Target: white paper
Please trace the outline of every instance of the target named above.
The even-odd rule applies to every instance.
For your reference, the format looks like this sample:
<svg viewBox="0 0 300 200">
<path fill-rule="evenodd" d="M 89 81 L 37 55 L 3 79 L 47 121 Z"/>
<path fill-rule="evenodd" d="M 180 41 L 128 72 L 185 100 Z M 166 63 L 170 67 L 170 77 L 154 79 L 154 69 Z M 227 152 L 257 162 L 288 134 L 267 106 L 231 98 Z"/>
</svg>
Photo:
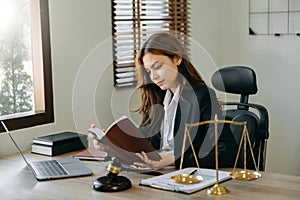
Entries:
<svg viewBox="0 0 300 200">
<path fill-rule="evenodd" d="M 141 185 L 149 186 L 155 188 L 174 191 L 177 192 L 181 192 L 189 194 L 210 186 L 214 185 L 216 182 L 216 170 L 212 169 L 206 169 L 190 168 L 186 168 L 181 170 L 179 170 L 166 174 L 163 175 L 141 180 Z M 181 184 L 174 181 L 171 177 L 177 175 L 184 174 L 188 174 L 194 171 L 196 169 L 198 170 L 197 175 L 201 175 L 203 177 L 203 181 L 193 184 Z M 231 178 L 230 173 L 231 175 L 231 172 L 221 171 L 219 169 L 218 174 L 219 178 L 219 182 L 230 179 Z"/>
</svg>

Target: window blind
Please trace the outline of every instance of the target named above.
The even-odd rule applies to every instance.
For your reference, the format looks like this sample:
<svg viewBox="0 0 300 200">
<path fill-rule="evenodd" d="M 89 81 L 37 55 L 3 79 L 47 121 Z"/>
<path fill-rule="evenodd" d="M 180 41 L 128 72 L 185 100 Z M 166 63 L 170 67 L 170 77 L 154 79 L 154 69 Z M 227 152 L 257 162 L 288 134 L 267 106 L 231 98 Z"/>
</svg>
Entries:
<svg viewBox="0 0 300 200">
<path fill-rule="evenodd" d="M 189 28 L 189 4 L 188 0 L 112 0 L 112 28 L 113 50 L 113 59 L 114 83 L 115 87 L 133 86 L 136 84 L 135 63 L 135 57 L 143 42 L 151 35 L 157 32 L 167 32 L 171 31 L 175 33 L 178 38 L 188 49 L 189 42 L 186 37 L 190 35 Z"/>
</svg>

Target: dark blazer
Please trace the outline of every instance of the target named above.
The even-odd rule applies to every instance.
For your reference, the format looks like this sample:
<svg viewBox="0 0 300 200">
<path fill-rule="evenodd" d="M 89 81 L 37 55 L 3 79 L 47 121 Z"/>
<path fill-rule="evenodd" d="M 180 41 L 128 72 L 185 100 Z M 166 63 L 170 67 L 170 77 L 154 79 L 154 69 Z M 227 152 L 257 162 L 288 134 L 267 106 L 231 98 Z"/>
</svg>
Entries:
<svg viewBox="0 0 300 200">
<path fill-rule="evenodd" d="M 174 151 L 176 168 L 180 168 L 180 163 L 182 152 L 182 146 L 185 127 L 186 123 L 190 124 L 213 119 L 217 115 L 219 119 L 224 119 L 218 103 L 217 101 L 215 92 L 210 88 L 206 86 L 197 86 L 195 87 L 184 87 L 181 94 L 176 112 L 174 128 Z M 198 161 L 200 167 L 209 168 L 215 168 L 215 128 L 213 123 L 208 125 L 203 125 L 189 128 L 189 132 L 191 136 Z M 237 144 L 236 144 L 233 136 L 230 131 L 229 126 L 220 124 L 218 127 L 219 134 L 218 143 L 218 149 L 219 167 L 233 167 L 237 151 Z M 160 149 L 160 127 L 162 120 L 156 128 L 150 127 L 152 126 L 143 127 L 141 131 L 148 137 L 151 143 L 156 149 Z M 197 167 L 195 160 L 188 138 L 186 140 L 184 158 L 182 166 L 183 168 L 192 166 Z M 158 108 L 163 110 L 162 105 Z"/>
</svg>

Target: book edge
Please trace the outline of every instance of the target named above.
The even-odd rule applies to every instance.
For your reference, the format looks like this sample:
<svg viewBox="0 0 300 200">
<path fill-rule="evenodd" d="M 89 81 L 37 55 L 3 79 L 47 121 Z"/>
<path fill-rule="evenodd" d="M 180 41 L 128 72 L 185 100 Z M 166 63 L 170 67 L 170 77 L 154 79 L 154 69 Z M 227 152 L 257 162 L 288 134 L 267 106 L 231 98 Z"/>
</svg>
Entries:
<svg viewBox="0 0 300 200">
<path fill-rule="evenodd" d="M 129 119 L 126 115 L 124 115 L 122 116 L 116 120 L 106 129 L 105 133 L 109 131 L 113 126 L 126 119 Z M 129 121 L 132 123 L 132 121 L 130 120 Z"/>
</svg>

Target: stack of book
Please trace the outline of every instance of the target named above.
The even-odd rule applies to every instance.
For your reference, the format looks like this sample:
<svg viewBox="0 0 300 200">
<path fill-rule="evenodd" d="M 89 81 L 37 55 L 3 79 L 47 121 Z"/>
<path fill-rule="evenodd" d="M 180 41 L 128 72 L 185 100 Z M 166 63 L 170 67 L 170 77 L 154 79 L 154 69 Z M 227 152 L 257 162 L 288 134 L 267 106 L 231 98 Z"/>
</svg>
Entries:
<svg viewBox="0 0 300 200">
<path fill-rule="evenodd" d="M 53 156 L 78 150 L 85 149 L 88 147 L 88 142 L 87 135 L 82 134 L 73 132 L 62 132 L 60 133 L 59 133 L 43 136 L 33 138 L 32 148 L 31 152 L 33 153 L 45 155 L 49 156 Z"/>
</svg>

